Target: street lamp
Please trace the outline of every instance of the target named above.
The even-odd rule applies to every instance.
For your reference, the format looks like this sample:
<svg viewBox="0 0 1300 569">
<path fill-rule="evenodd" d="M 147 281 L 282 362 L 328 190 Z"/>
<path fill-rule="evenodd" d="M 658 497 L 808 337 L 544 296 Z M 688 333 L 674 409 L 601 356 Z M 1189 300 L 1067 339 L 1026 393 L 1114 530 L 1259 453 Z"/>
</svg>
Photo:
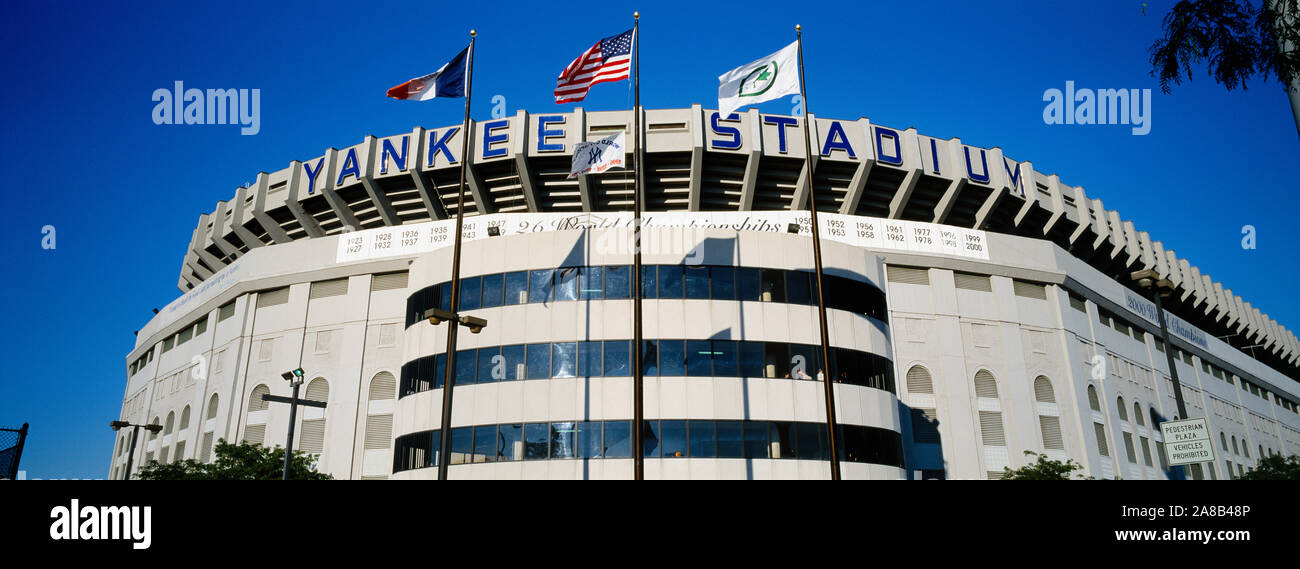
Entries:
<svg viewBox="0 0 1300 569">
<path fill-rule="evenodd" d="M 118 431 L 123 428 L 128 427 L 132 427 L 132 433 L 127 465 L 123 480 L 129 480 L 131 472 L 138 433 L 138 429 L 142 427 L 154 434 L 162 431 L 163 426 L 158 424 L 149 424 L 145 425 L 133 424 L 126 421 L 117 420 L 110 422 L 110 428 L 114 431 Z"/>
<path fill-rule="evenodd" d="M 461 315 L 455 312 L 431 307 L 422 315 L 433 325 L 449 322 L 448 337 L 447 364 L 443 394 L 440 435 L 440 447 L 437 453 L 439 480 L 446 480 L 450 449 L 450 426 L 452 399 L 455 377 L 456 355 L 455 346 L 457 325 L 465 326 L 473 334 L 479 334 L 488 324 L 485 319 L 468 315 Z M 457 293 L 458 285 L 453 279 L 452 307 L 458 303 Z"/>
<path fill-rule="evenodd" d="M 1156 307 L 1161 334 L 1161 340 L 1164 346 L 1174 392 L 1178 414 L 1177 419 L 1187 419 L 1188 417 L 1173 352 L 1174 348 L 1171 343 L 1161 298 L 1171 294 L 1175 288 L 1172 282 L 1167 279 L 1160 278 L 1159 273 L 1151 268 L 1130 273 L 1130 278 L 1134 281 L 1144 290 L 1150 290 Z M 1196 475 L 1199 479 L 1199 464 L 1197 470 Z"/>
</svg>

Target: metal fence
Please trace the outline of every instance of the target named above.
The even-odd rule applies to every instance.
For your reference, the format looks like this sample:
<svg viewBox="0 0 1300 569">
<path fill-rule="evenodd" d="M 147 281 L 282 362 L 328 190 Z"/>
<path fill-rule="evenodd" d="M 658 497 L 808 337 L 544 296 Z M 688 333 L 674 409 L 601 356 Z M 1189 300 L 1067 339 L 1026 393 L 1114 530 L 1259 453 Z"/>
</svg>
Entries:
<svg viewBox="0 0 1300 569">
<path fill-rule="evenodd" d="M 24 423 L 20 429 L 0 428 L 0 480 L 5 479 L 13 480 L 17 478 L 19 464 L 28 430 L 28 424 Z"/>
</svg>

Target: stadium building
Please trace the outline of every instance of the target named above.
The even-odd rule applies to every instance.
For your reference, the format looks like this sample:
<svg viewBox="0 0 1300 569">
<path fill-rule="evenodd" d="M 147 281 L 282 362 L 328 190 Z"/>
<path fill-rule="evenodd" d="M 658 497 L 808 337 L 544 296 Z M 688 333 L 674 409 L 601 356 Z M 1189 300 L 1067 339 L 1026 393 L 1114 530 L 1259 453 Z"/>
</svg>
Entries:
<svg viewBox="0 0 1300 569">
<path fill-rule="evenodd" d="M 1165 350 L 1173 350 L 1190 416 L 1207 419 L 1215 441 L 1215 461 L 1188 475 L 1223 479 L 1240 475 L 1267 454 L 1300 450 L 1300 346 L 1295 335 L 1095 198 L 995 149 L 986 149 L 859 120 L 813 119 L 814 176 L 805 169 L 800 118 L 750 112 L 726 116 L 698 107 L 645 111 L 645 347 L 646 478 L 829 478 L 823 381 L 834 381 L 843 476 L 869 479 L 989 478 L 1030 461 L 1025 450 L 1077 461 L 1099 478 L 1164 479 L 1184 476 L 1167 467 L 1158 422 L 1177 416 Z M 156 436 L 143 433 L 134 462 L 211 459 L 216 439 L 284 444 L 289 407 L 260 398 L 290 392 L 280 374 L 299 367 L 306 371 L 305 396 L 328 406 L 299 409 L 294 446 L 318 456 L 318 469 L 344 479 L 436 479 L 446 328 L 421 319 L 425 309 L 447 305 L 463 131 L 459 125 L 373 138 L 264 174 L 199 218 L 181 268 L 179 296 L 140 330 L 128 359 L 122 419 L 165 426 Z M 472 123 L 466 199 L 461 308 L 489 321 L 482 333 L 459 335 L 449 465 L 451 478 L 632 478 L 632 314 L 629 277 L 633 174 L 624 170 L 567 179 L 574 144 L 631 128 L 631 111 L 528 114 Z M 831 361 L 821 362 L 808 208 L 820 213 Z M 1149 267 L 1177 286 L 1166 300 L 1173 346 L 1160 343 L 1155 307 L 1128 275 Z M 130 435 L 118 433 L 109 470 L 114 479 L 124 475 Z"/>
</svg>

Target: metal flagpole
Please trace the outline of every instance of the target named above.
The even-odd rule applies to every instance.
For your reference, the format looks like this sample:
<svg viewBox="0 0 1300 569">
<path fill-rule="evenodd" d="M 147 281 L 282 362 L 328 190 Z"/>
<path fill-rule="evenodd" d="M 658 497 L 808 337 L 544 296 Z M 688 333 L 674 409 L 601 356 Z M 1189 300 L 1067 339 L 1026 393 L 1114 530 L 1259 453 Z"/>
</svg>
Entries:
<svg viewBox="0 0 1300 569">
<path fill-rule="evenodd" d="M 458 202 L 453 252 L 451 290 L 449 311 L 457 315 L 460 284 L 460 269 L 465 183 L 469 160 L 470 118 L 473 61 L 476 30 L 470 30 L 471 37 L 466 72 L 465 95 L 465 110 L 462 131 L 462 147 Z M 446 480 L 450 458 L 452 397 L 454 386 L 454 372 L 456 364 L 456 343 L 459 318 L 452 318 L 447 321 L 448 326 L 446 356 L 447 365 L 445 371 L 440 433 L 440 446 L 437 458 L 439 480 Z"/>
<path fill-rule="evenodd" d="M 642 269 L 641 246 L 641 193 L 643 166 L 642 140 L 640 124 L 641 107 L 639 101 L 639 11 L 634 13 L 633 57 L 634 113 L 634 161 L 636 170 L 634 177 L 634 216 L 633 223 L 634 237 L 633 241 L 634 257 L 632 276 L 634 312 L 633 364 L 634 390 L 634 422 L 633 426 L 634 468 L 634 480 L 644 480 L 643 424 L 644 420 L 643 397 L 642 341 L 642 288 L 641 275 Z"/>
<path fill-rule="evenodd" d="M 828 437 L 830 448 L 831 479 L 840 480 L 839 455 L 835 417 L 833 378 L 829 368 L 829 351 L 827 318 L 824 300 L 822 257 L 819 237 L 820 229 L 817 216 L 817 202 L 815 188 L 808 115 L 808 104 L 804 79 L 804 69 L 802 51 L 801 26 L 796 24 L 798 46 L 800 93 L 803 100 L 803 119 L 806 167 L 808 176 L 813 248 L 816 274 L 818 307 L 822 354 L 821 373 L 825 391 Z"/>
</svg>

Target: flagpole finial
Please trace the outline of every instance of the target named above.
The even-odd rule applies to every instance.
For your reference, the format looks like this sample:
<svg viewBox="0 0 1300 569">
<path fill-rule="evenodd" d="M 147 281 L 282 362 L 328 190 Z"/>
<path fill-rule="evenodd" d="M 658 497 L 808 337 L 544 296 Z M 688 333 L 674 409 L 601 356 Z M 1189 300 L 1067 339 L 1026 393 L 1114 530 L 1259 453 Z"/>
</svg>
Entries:
<svg viewBox="0 0 1300 569">
<path fill-rule="evenodd" d="M 639 19 L 639 11 L 634 11 L 634 19 Z"/>
<path fill-rule="evenodd" d="M 471 28 L 470 33 L 471 37 L 475 37 L 476 35 L 476 30 L 472 29 Z"/>
<path fill-rule="evenodd" d="M 801 25 L 797 24 L 796 25 L 795 27 L 796 31 L 801 31 Z"/>
</svg>

